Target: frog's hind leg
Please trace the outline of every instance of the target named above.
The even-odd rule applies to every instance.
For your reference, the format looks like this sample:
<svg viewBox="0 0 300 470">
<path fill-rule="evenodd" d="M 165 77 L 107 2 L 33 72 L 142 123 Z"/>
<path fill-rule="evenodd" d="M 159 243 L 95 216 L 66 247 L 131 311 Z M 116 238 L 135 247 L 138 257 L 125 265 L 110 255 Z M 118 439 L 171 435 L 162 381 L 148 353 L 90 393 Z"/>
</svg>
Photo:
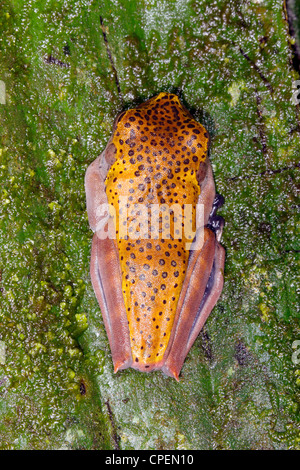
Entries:
<svg viewBox="0 0 300 470">
<path fill-rule="evenodd" d="M 109 142 L 105 150 L 88 168 L 85 177 L 85 182 L 87 201 L 87 209 L 90 226 L 95 233 L 93 237 L 92 246 L 90 269 L 91 278 L 94 290 L 101 310 L 111 349 L 115 372 L 130 367 L 132 360 L 128 323 L 122 291 L 122 275 L 120 266 L 119 255 L 114 239 L 115 237 L 109 215 L 108 203 L 105 186 L 105 179 L 109 168 L 114 160 L 116 150 L 114 145 Z"/>
<path fill-rule="evenodd" d="M 162 369 L 166 374 L 171 376 L 178 380 L 180 371 L 184 361 L 191 347 L 202 328 L 206 320 L 217 301 L 221 293 L 223 286 L 223 274 L 225 254 L 224 248 L 219 244 L 213 231 L 204 227 L 204 242 L 202 248 L 191 253 L 188 268 L 177 307 L 177 311 L 173 328 L 173 332 L 166 355 L 166 359 Z"/>
<path fill-rule="evenodd" d="M 198 232 L 204 236 L 195 237 L 199 240 L 190 253 L 188 266 L 178 303 L 173 327 L 162 370 L 167 374 L 178 380 L 180 371 L 186 356 L 222 292 L 225 251 L 220 242 L 224 221 L 222 217 L 215 214 L 225 201 L 221 195 L 215 193 L 215 187 L 211 165 L 208 160 L 204 167 L 205 171 L 201 172 L 199 167 L 198 181 L 201 187 L 201 192 L 197 204 L 203 204 L 204 210 L 204 226 Z"/>
<path fill-rule="evenodd" d="M 113 239 L 100 239 L 95 232 L 93 239 L 92 246 L 90 272 L 93 286 L 101 311 L 103 318 L 110 345 L 115 372 L 131 366 L 132 360 L 128 323 L 122 291 L 122 277 L 120 267 L 118 251 Z"/>
</svg>

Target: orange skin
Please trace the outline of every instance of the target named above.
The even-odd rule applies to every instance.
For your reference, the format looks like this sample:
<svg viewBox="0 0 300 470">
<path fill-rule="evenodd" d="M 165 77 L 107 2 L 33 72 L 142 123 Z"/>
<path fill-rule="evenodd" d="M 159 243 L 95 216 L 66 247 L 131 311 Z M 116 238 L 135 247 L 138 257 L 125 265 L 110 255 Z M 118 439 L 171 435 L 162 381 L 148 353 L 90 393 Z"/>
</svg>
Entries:
<svg viewBox="0 0 300 470">
<path fill-rule="evenodd" d="M 215 198 L 215 188 L 210 164 L 207 156 L 208 134 L 205 128 L 195 120 L 182 105 L 176 95 L 161 93 L 136 108 L 122 113 L 115 121 L 114 132 L 103 153 L 89 166 L 86 175 L 87 208 L 90 226 L 95 233 L 92 245 L 91 268 L 91 279 L 101 309 L 111 348 L 115 371 L 130 367 L 146 372 L 160 369 L 177 380 L 185 358 L 189 350 L 221 293 L 223 285 L 224 251 L 220 244 L 221 226 L 215 231 L 205 225 L 212 221 L 210 217 Z M 182 208 L 181 224 L 174 209 L 169 216 L 163 211 L 153 218 L 152 205 Z M 188 245 L 195 233 L 180 228 L 188 220 L 203 242 L 189 250 Z M 200 203 L 205 208 L 201 226 L 197 223 L 195 206 Z M 98 209 L 104 203 L 115 216 L 115 227 L 109 214 Z M 141 226 L 141 204 L 149 219 Z M 188 204 L 192 209 L 191 217 L 186 216 L 183 210 Z M 156 221 L 158 231 L 154 233 L 153 226 Z M 123 197 L 127 204 L 120 208 Z"/>
</svg>

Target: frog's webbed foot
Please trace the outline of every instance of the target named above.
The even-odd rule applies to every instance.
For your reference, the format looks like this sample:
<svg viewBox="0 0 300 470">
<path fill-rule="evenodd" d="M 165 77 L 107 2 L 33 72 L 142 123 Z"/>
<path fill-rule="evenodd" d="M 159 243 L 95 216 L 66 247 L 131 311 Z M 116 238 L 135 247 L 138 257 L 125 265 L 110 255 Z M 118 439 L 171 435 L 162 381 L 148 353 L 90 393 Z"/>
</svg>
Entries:
<svg viewBox="0 0 300 470">
<path fill-rule="evenodd" d="M 222 233 L 225 223 L 224 218 L 216 214 L 218 209 L 223 206 L 224 202 L 225 201 L 223 196 L 219 194 L 216 194 L 213 202 L 212 209 L 210 213 L 208 221 L 206 226 L 216 234 L 216 237 L 218 241 L 220 241 Z"/>
</svg>

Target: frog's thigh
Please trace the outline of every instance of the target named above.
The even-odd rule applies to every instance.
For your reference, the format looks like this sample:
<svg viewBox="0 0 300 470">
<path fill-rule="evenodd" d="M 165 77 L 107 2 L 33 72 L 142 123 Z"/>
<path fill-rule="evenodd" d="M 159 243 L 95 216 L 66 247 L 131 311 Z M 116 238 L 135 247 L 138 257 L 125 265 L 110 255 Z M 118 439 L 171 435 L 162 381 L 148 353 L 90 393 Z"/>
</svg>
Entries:
<svg viewBox="0 0 300 470">
<path fill-rule="evenodd" d="M 205 321 L 216 302 L 221 292 L 223 283 L 224 250 L 216 240 L 215 235 L 211 230 L 204 228 L 204 243 L 201 250 L 192 252 L 190 258 L 185 280 L 182 289 L 177 308 L 176 316 L 173 328 L 173 333 L 170 339 L 170 345 L 167 358 L 162 369 L 167 375 L 171 375 L 177 379 L 186 356 L 189 350 L 200 331 Z M 216 272 L 213 277 L 209 277 L 212 272 Z"/>
<path fill-rule="evenodd" d="M 104 239 L 100 239 L 95 232 L 92 243 L 91 264 L 90 266 L 91 278 L 93 286 L 102 314 L 110 345 L 115 372 L 130 367 L 132 360 L 128 322 L 122 292 L 122 278 L 119 260 L 118 250 L 113 239 L 108 238 Z"/>
</svg>

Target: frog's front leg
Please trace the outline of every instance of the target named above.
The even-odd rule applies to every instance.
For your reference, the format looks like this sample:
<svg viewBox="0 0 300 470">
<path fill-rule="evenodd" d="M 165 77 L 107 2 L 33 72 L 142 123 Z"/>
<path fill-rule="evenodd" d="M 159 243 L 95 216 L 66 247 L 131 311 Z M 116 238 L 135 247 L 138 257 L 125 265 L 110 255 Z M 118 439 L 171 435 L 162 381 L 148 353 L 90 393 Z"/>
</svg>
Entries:
<svg viewBox="0 0 300 470">
<path fill-rule="evenodd" d="M 112 233 L 110 233 L 108 212 L 105 210 L 108 206 L 108 202 L 105 190 L 105 178 L 108 170 L 107 159 L 114 152 L 105 150 L 89 167 L 86 173 L 85 183 L 87 198 L 87 208 L 90 225 L 94 232 L 92 244 L 90 271 L 93 287 L 102 313 L 103 319 L 110 345 L 115 372 L 131 366 L 132 359 L 128 323 L 122 291 L 122 276 L 120 266 L 118 250 Z"/>
<path fill-rule="evenodd" d="M 191 252 L 190 258 L 185 280 L 182 289 L 177 308 L 172 337 L 170 339 L 170 345 L 167 357 L 162 370 L 167 374 L 178 380 L 181 368 L 188 353 L 220 295 L 223 287 L 223 275 L 225 255 L 225 250 L 218 242 L 214 233 L 209 229 L 204 227 L 204 241 L 202 249 Z"/>
</svg>

